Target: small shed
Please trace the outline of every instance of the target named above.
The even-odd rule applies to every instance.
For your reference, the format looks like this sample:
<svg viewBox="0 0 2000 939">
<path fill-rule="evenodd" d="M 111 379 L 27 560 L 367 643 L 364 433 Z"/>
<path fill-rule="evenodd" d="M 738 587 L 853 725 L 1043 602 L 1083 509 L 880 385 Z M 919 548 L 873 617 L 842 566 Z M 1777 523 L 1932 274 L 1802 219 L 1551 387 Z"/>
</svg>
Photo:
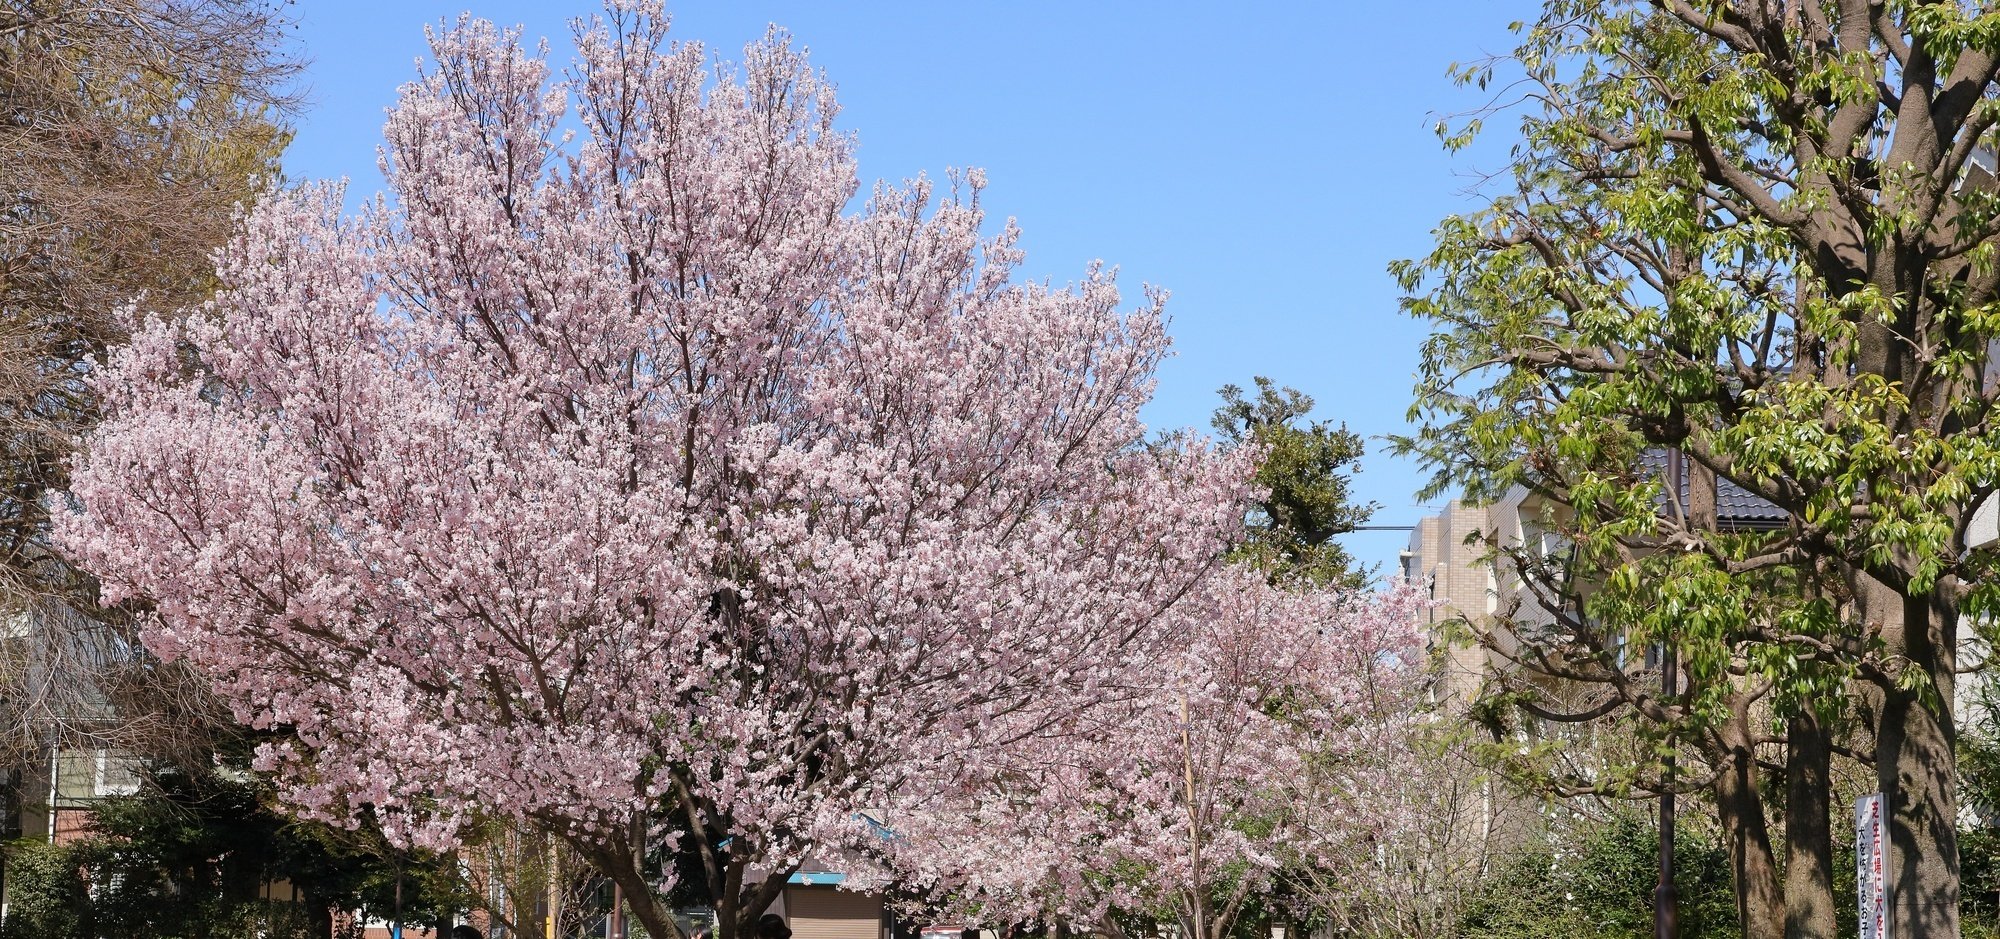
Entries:
<svg viewBox="0 0 2000 939">
<path fill-rule="evenodd" d="M 828 872 L 799 872 L 789 878 L 782 897 L 782 909 L 795 939 L 890 939 L 885 904 L 879 894 L 841 889 L 844 874 Z"/>
</svg>

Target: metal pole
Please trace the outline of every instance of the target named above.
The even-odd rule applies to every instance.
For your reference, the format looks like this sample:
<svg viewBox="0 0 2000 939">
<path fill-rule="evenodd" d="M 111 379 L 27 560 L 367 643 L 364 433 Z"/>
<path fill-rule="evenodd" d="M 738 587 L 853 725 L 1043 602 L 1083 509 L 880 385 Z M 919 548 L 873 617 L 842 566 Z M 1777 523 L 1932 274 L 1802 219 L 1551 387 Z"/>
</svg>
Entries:
<svg viewBox="0 0 2000 939">
<path fill-rule="evenodd" d="M 550 836 L 547 851 L 547 876 L 546 901 L 548 912 L 544 922 L 544 939 L 556 939 L 558 908 L 557 868 L 558 859 L 554 838 Z"/>
<path fill-rule="evenodd" d="M 1663 788 L 1660 795 L 1659 816 L 1659 869 L 1655 895 L 1655 939 L 1678 939 L 1677 896 L 1674 884 L 1675 797 L 1673 790 L 1676 769 L 1671 734 L 1668 738 L 1669 748 L 1663 760 Z M 1670 644 L 1662 642 L 1662 687 L 1666 699 L 1671 701 L 1676 692 L 1677 680 L 1676 652 Z"/>
<path fill-rule="evenodd" d="M 622 886 L 614 881 L 611 920 L 611 939 L 626 939 L 625 921 L 623 907 Z"/>
<path fill-rule="evenodd" d="M 48 807 L 48 842 L 53 845 L 57 840 L 59 800 L 60 743 L 52 744 L 50 764 Z"/>
<path fill-rule="evenodd" d="M 1678 939 L 1677 897 L 1674 881 L 1675 796 L 1673 790 L 1676 774 L 1675 743 L 1671 725 L 1666 736 L 1667 747 L 1663 760 L 1659 815 L 1659 877 L 1655 893 L 1655 939 Z M 1670 447 L 1666 452 L 1668 493 L 1684 523 L 1696 528 L 1710 528 L 1714 523 L 1713 478 L 1696 472 L 1679 449 Z M 1678 693 L 1678 655 L 1672 643 L 1663 639 L 1660 644 L 1662 700 L 1671 708 Z M 1707 490 L 1698 500 L 1696 489 L 1698 477 Z"/>
</svg>

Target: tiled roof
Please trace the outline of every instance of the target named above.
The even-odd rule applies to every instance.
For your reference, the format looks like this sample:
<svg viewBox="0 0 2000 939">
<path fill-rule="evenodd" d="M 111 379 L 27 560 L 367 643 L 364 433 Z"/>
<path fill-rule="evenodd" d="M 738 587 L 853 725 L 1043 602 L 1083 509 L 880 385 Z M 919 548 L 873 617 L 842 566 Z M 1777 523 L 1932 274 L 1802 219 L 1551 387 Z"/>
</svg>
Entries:
<svg viewBox="0 0 2000 939">
<path fill-rule="evenodd" d="M 1726 529 L 1765 529 L 1782 527 L 1789 517 L 1786 511 L 1725 478 L 1718 477 L 1716 494 L 1717 524 Z M 1667 453 L 1659 448 L 1645 451 L 1640 460 L 1642 470 L 1650 475 L 1663 476 L 1667 468 Z M 1679 482 L 1679 493 L 1684 506 L 1689 496 L 1689 482 L 1684 472 Z M 1663 512 L 1668 510 L 1664 492 L 1656 500 L 1656 507 Z"/>
</svg>

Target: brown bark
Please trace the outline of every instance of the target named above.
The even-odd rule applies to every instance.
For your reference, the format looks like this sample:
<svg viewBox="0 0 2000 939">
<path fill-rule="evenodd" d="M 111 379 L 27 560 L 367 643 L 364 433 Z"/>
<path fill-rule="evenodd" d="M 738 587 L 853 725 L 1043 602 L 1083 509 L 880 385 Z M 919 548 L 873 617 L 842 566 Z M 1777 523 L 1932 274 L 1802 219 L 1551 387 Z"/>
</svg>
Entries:
<svg viewBox="0 0 2000 939">
<path fill-rule="evenodd" d="M 742 883 L 746 864 L 739 862 L 733 868 L 730 880 L 732 887 L 730 899 L 734 907 L 737 930 L 734 935 L 721 931 L 727 928 L 727 918 L 719 916 L 718 939 L 751 939 L 756 936 L 758 922 L 768 908 L 777 900 L 790 876 L 798 869 L 796 865 L 772 871 L 753 886 L 745 888 Z"/>
<path fill-rule="evenodd" d="M 642 851 L 625 836 L 603 841 L 579 842 L 572 839 L 571 844 L 599 871 L 619 886 L 632 914 L 645 928 L 648 935 L 657 939 L 681 939 L 682 935 L 668 905 L 645 878 L 642 868 Z"/>
<path fill-rule="evenodd" d="M 1686 511 L 1689 528 L 1696 531 L 1713 532 L 1717 526 L 1717 476 L 1712 470 L 1698 462 L 1685 460 L 1687 467 L 1687 504 Z"/>
<path fill-rule="evenodd" d="M 740 916 L 739 892 L 742 875 L 742 864 L 730 863 L 725 854 L 723 863 L 726 867 L 723 876 L 724 888 L 714 898 L 716 918 L 716 939 L 737 939 L 738 935 L 755 936 L 754 929 L 743 931 Z"/>
<path fill-rule="evenodd" d="M 1785 825 L 1786 860 L 1784 890 L 1786 939 L 1833 939 L 1838 933 L 1832 885 L 1832 842 L 1830 816 L 1831 747 L 1828 732 L 1818 717 L 1808 710 L 1788 720 L 1787 739 Z"/>
<path fill-rule="evenodd" d="M 1959 861 L 1956 837 L 1955 734 L 1952 711 L 1955 686 L 1956 612 L 1945 602 L 1928 603 L 1929 597 L 1904 597 L 1878 584 L 1871 593 L 1871 613 L 1883 612 L 1884 639 L 1925 679 L 1913 688 L 1894 687 L 1882 690 L 1875 752 L 1878 780 L 1883 797 L 1889 838 L 1890 924 L 1898 936 L 1959 936 Z M 1949 584 L 1941 584 L 1937 593 L 1950 594 Z"/>
<path fill-rule="evenodd" d="M 1729 856 L 1743 939 L 1782 939 L 1785 935 L 1784 897 L 1758 787 L 1757 768 L 1747 715 L 1748 701 L 1732 701 L 1735 714 L 1719 733 L 1720 769 L 1711 788 Z"/>
</svg>

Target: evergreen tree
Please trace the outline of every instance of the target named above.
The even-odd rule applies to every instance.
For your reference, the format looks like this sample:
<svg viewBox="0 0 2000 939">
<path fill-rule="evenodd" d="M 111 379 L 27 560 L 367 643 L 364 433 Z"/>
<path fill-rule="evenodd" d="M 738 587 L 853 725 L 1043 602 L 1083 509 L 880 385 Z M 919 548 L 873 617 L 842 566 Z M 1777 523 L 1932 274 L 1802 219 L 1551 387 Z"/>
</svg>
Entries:
<svg viewBox="0 0 2000 939">
<path fill-rule="evenodd" d="M 1342 424 L 1309 419 L 1315 400 L 1294 388 L 1276 386 L 1271 379 L 1258 375 L 1254 398 L 1232 383 L 1219 390 L 1224 403 L 1214 412 L 1211 423 L 1226 446 L 1254 445 L 1264 454 L 1253 481 L 1264 493 L 1253 503 L 1246 542 L 1238 548 L 1238 556 L 1266 571 L 1273 580 L 1297 579 L 1316 584 L 1363 585 L 1371 573 L 1356 563 L 1335 538 L 1367 522 L 1378 506 L 1353 501 L 1351 483 L 1365 449 L 1362 439 Z"/>
</svg>

